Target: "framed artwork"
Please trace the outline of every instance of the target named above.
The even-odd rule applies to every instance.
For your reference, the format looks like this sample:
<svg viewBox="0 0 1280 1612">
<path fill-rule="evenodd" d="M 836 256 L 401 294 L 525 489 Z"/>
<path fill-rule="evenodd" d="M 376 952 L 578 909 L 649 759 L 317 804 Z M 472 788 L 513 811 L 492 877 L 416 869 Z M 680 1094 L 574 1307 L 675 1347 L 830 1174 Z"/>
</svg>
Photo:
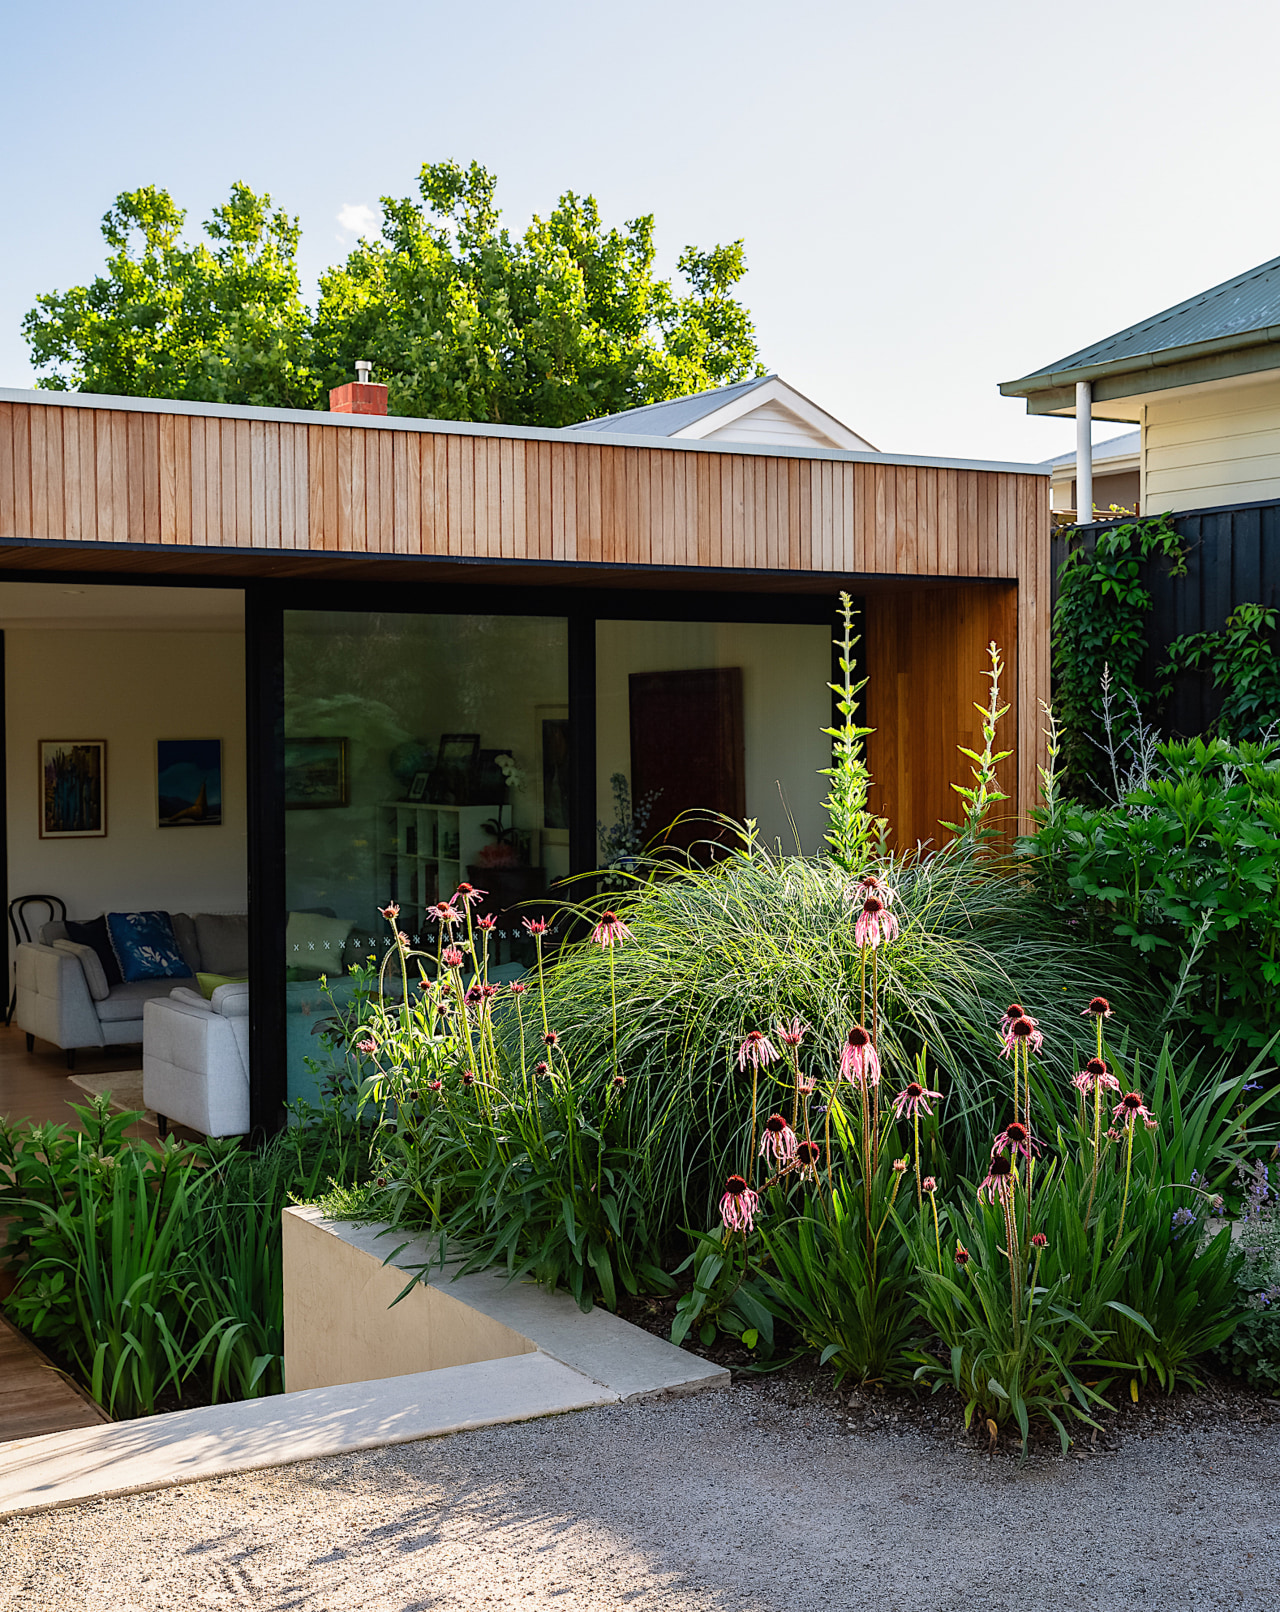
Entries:
<svg viewBox="0 0 1280 1612">
<path fill-rule="evenodd" d="M 39 740 L 40 796 L 39 837 L 45 839 L 60 839 L 105 837 L 107 833 L 106 804 L 106 741 L 73 741 Z"/>
<path fill-rule="evenodd" d="M 425 771 L 420 771 L 414 775 L 408 793 L 408 799 L 413 802 L 423 801 L 426 797 L 431 774 Z"/>
<path fill-rule="evenodd" d="M 480 735 L 475 733 L 442 734 L 437 759 L 437 766 L 447 770 L 469 771 L 479 754 Z"/>
<path fill-rule="evenodd" d="M 539 784 L 541 827 L 548 843 L 568 843 L 570 788 L 570 730 L 568 708 L 564 705 L 537 705 L 535 709 L 538 749 L 537 775 Z"/>
<path fill-rule="evenodd" d="M 222 740 L 164 740 L 157 740 L 157 818 L 159 827 L 222 826 L 221 780 L 222 764 Z"/>
<path fill-rule="evenodd" d="M 288 738 L 284 743 L 284 806 L 288 810 L 346 807 L 349 803 L 348 740 L 344 737 Z"/>
</svg>

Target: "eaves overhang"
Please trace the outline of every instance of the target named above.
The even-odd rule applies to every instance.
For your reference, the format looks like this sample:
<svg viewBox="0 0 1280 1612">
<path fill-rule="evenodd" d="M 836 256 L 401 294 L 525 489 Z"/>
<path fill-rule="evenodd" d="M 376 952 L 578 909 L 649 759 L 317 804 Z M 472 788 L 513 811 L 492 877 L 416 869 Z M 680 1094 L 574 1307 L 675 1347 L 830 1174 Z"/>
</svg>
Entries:
<svg viewBox="0 0 1280 1612">
<path fill-rule="evenodd" d="M 1127 420 L 1137 417 L 1127 411 L 1109 416 L 1096 405 L 1123 400 L 1131 402 L 1158 391 L 1280 368 L 1280 325 L 1267 327 L 1137 356 L 1060 370 L 1043 371 L 999 385 L 1001 395 L 1025 398 L 1029 414 L 1074 414 L 1076 383 L 1091 381 L 1094 411 L 1099 417 Z"/>
</svg>

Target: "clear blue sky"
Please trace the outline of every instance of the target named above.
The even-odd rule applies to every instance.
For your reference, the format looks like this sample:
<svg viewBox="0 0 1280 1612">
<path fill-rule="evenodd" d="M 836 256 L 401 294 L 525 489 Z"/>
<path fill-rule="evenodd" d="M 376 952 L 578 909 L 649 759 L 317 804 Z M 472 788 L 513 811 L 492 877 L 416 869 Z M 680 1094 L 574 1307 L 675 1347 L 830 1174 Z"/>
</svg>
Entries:
<svg viewBox="0 0 1280 1612">
<path fill-rule="evenodd" d="M 282 3 L 27 5 L 0 12 L 5 79 L 0 268 L 0 384 L 28 385 L 33 377 L 18 323 L 38 291 L 85 283 L 103 260 L 98 221 L 118 191 L 151 182 L 169 187 L 196 225 L 239 178 L 301 216 L 308 281 L 353 242 L 338 220 L 388 194 L 409 195 L 424 160 L 476 158 L 497 172 L 506 221 L 517 228 L 567 188 L 595 194 L 608 222 L 653 211 L 666 269 L 683 245 L 745 237 L 750 271 L 745 284 L 765 363 L 884 449 L 1038 461 L 1072 446 L 1071 423 L 1030 419 L 995 386 L 1280 252 L 1277 200 L 1280 104 L 1275 75 L 1280 14 L 1272 0 L 1076 0 L 1072 5 L 994 0 L 761 4 L 692 0 L 621 4 Z"/>
</svg>

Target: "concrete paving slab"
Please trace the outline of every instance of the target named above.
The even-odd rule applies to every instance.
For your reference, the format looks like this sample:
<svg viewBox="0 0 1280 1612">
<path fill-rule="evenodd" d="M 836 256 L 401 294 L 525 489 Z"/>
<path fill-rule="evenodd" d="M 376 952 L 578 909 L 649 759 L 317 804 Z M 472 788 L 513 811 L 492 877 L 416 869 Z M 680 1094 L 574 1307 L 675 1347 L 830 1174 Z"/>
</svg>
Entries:
<svg viewBox="0 0 1280 1612">
<path fill-rule="evenodd" d="M 602 1384 L 623 1400 L 693 1393 L 728 1385 L 731 1373 L 598 1307 L 584 1314 L 566 1291 L 553 1292 L 529 1280 L 511 1281 L 503 1273 L 481 1272 L 459 1277 L 448 1267 L 431 1271 L 430 1285 L 528 1340 L 536 1348 Z M 285 1216 L 294 1216 L 381 1263 L 394 1254 L 391 1265 L 406 1274 L 438 1257 L 438 1239 L 412 1238 L 401 1230 L 326 1220 L 319 1209 L 309 1206 L 286 1209 Z"/>
<path fill-rule="evenodd" d="M 43 1510 L 79 1502 L 432 1437 L 467 1429 L 543 1417 L 617 1402 L 619 1395 L 546 1354 L 530 1354 L 367 1382 L 304 1391 L 17 1440 L 0 1446 L 0 1516 Z"/>
</svg>

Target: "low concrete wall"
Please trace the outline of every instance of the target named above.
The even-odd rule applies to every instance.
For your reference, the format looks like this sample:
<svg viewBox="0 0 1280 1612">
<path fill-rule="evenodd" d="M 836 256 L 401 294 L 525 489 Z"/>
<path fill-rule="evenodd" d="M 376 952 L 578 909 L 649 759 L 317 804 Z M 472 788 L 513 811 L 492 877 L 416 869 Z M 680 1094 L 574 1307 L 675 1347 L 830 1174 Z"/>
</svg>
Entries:
<svg viewBox="0 0 1280 1612">
<path fill-rule="evenodd" d="M 288 1392 L 371 1381 L 537 1352 L 535 1342 L 437 1286 L 416 1285 L 394 1308 L 390 1308 L 410 1277 L 403 1268 L 381 1263 L 405 1238 L 393 1233 L 378 1238 L 379 1227 L 366 1228 L 325 1220 L 317 1208 L 305 1207 L 284 1210 L 282 1225 L 284 1298 L 285 1382 Z"/>
</svg>

